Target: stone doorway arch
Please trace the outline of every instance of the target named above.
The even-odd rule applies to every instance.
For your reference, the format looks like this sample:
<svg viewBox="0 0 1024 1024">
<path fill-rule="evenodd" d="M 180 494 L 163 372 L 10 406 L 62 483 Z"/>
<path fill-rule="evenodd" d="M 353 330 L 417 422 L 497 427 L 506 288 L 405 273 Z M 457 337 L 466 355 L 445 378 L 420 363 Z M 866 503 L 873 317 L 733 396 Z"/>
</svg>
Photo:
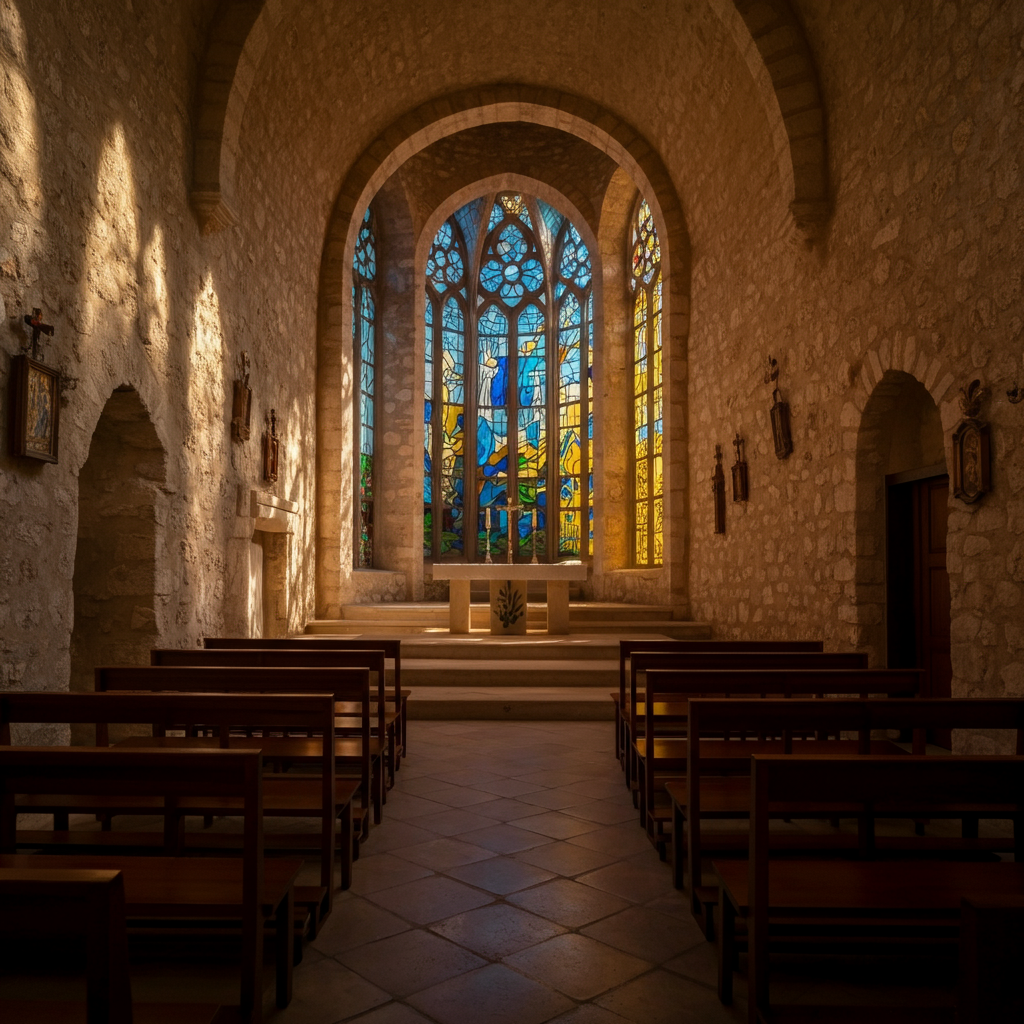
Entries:
<svg viewBox="0 0 1024 1024">
<path fill-rule="evenodd" d="M 104 407 L 92 437 L 88 457 L 79 474 L 78 530 L 73 580 L 74 622 L 71 638 L 70 691 L 92 691 L 94 666 L 105 664 L 148 664 L 150 648 L 158 645 L 161 632 L 157 590 L 158 567 L 166 522 L 166 455 L 149 414 L 135 389 L 124 384 L 113 392 Z M 88 727 L 72 728 L 72 742 L 94 742 Z"/>
</svg>

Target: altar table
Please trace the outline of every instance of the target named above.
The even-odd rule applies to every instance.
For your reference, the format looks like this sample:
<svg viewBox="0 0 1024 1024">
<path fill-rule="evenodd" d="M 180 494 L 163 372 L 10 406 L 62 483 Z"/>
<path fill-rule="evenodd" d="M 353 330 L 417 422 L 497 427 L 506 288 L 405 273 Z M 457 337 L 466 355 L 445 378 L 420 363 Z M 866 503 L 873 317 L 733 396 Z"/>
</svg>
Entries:
<svg viewBox="0 0 1024 1024">
<path fill-rule="evenodd" d="M 525 585 L 530 580 L 545 580 L 547 584 L 547 633 L 552 634 L 567 634 L 569 630 L 569 583 L 573 580 L 586 580 L 588 567 L 580 562 L 566 562 L 542 564 L 516 563 L 434 563 L 432 577 L 436 580 L 450 580 L 449 601 L 449 627 L 451 633 L 468 633 L 470 629 L 470 585 L 473 580 L 490 580 L 490 624 L 492 633 L 525 633 L 527 616 Z M 509 585 L 507 592 L 520 593 L 522 601 L 522 616 L 513 624 L 502 626 L 497 609 L 504 583 Z"/>
</svg>

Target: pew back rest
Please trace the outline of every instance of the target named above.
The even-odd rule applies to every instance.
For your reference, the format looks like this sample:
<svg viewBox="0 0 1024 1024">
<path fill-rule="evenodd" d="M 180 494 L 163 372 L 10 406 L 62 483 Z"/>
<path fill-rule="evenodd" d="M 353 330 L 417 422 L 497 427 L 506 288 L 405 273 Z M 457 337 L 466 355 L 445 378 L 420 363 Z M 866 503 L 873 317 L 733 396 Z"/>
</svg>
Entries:
<svg viewBox="0 0 1024 1024">
<path fill-rule="evenodd" d="M 384 729 L 385 703 L 385 656 L 383 650 L 331 651 L 315 649 L 153 649 L 150 653 L 152 666 L 291 667 L 330 668 L 366 668 L 376 677 L 377 723 L 378 736 Z"/>
<path fill-rule="evenodd" d="M 660 651 L 638 652 L 630 658 L 628 677 L 628 696 L 630 707 L 631 725 L 635 725 L 639 674 L 657 670 L 725 670 L 729 669 L 748 670 L 860 670 L 868 668 L 868 655 L 862 652 L 826 652 L 770 650 L 766 651 L 722 651 L 718 652 Z"/>
</svg>

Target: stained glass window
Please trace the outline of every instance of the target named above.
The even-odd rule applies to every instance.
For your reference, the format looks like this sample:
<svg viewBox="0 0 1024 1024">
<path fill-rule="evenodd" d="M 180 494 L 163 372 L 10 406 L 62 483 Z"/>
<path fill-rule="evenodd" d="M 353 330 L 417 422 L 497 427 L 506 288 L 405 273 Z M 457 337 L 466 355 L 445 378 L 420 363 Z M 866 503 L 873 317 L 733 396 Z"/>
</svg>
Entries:
<svg viewBox="0 0 1024 1024">
<path fill-rule="evenodd" d="M 633 294 L 633 343 L 632 348 L 633 412 L 632 417 L 634 449 L 632 478 L 635 528 L 634 532 L 633 561 L 637 567 L 660 566 L 663 560 L 663 398 L 662 375 L 662 285 L 660 244 L 649 205 L 645 199 L 640 199 L 632 230 L 631 283 Z"/>
<path fill-rule="evenodd" d="M 442 560 L 462 557 L 465 550 L 464 522 L 465 371 L 467 286 L 465 232 L 477 230 L 483 208 L 470 204 L 440 227 L 428 255 L 426 301 L 424 515 L 424 557 Z"/>
<path fill-rule="evenodd" d="M 424 557 L 432 560 L 503 558 L 546 561 L 592 554 L 592 414 L 593 310 L 590 255 L 576 228 L 555 208 L 519 193 L 500 193 L 496 197 L 476 200 L 455 213 L 437 232 L 427 260 L 424 516 Z M 471 266 L 481 231 L 478 266 Z M 467 535 L 464 523 L 476 525 Z"/>
<path fill-rule="evenodd" d="M 352 301 L 353 319 L 353 336 L 356 372 L 358 383 L 358 436 L 359 442 L 358 547 L 355 561 L 358 567 L 367 568 L 373 566 L 374 498 L 374 459 L 376 372 L 376 307 L 375 292 L 377 249 L 373 211 L 368 207 L 360 227 L 354 254 Z"/>
</svg>

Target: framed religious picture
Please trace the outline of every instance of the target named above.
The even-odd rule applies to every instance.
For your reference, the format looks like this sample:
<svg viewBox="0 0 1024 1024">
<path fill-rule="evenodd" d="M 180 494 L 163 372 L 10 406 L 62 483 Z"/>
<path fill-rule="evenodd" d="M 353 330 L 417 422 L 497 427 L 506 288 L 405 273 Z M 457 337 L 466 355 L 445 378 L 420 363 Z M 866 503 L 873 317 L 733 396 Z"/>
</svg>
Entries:
<svg viewBox="0 0 1024 1024">
<path fill-rule="evenodd" d="M 13 395 L 12 454 L 51 463 L 58 462 L 58 444 L 60 393 L 60 374 L 58 370 L 26 355 L 19 355 L 12 359 L 11 383 Z"/>
</svg>

